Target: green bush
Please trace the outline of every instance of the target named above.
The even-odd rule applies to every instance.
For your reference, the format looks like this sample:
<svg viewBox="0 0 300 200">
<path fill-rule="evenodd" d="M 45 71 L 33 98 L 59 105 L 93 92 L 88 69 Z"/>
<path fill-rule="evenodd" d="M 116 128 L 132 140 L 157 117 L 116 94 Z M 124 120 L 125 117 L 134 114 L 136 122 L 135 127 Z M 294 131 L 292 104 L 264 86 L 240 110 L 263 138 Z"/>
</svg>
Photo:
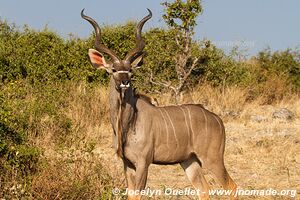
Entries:
<svg viewBox="0 0 300 200">
<path fill-rule="evenodd" d="M 90 64 L 88 60 L 87 52 L 89 48 L 93 48 L 94 37 L 92 36 L 87 39 L 71 38 L 64 40 L 55 33 L 48 30 L 36 31 L 26 27 L 21 31 L 5 22 L 1 22 L 0 41 L 0 76 L 2 83 L 8 82 L 20 79 L 27 79 L 32 84 L 36 84 L 49 82 L 76 81 L 86 81 L 90 83 L 96 83 L 107 84 L 108 80 L 108 74 L 103 70 L 95 70 Z M 203 42 L 192 41 L 192 54 L 197 57 L 201 57 L 206 61 L 198 65 L 193 72 L 190 80 L 190 86 L 195 87 L 201 80 L 205 80 L 216 86 L 221 85 L 236 85 L 243 86 L 254 85 L 256 80 L 263 82 L 271 74 L 285 74 L 290 82 L 297 88 L 300 88 L 300 83 L 299 79 L 300 75 L 300 55 L 299 51 L 289 49 L 281 52 L 278 51 L 273 53 L 269 50 L 261 51 L 256 58 L 259 66 L 255 68 L 242 60 L 237 60 L 234 56 L 224 54 L 224 52 L 211 44 L 208 48 L 203 48 Z M 151 72 L 157 81 L 163 81 L 172 82 L 176 81 L 175 63 L 174 58 L 178 52 L 174 38 L 176 34 L 175 31 L 158 28 L 153 28 L 147 31 L 144 30 L 144 38 L 146 42 L 146 49 L 147 55 L 144 60 L 144 66 L 140 69 L 136 71 L 135 84 L 140 90 L 146 91 L 161 90 L 162 88 L 150 83 L 150 78 Z M 136 24 L 131 21 L 124 25 L 108 26 L 103 26 L 103 43 L 116 52 L 121 59 L 135 46 L 135 28 Z M 106 55 L 107 60 L 111 59 Z"/>
<path fill-rule="evenodd" d="M 26 27 L 25 27 L 23 31 L 16 30 L 16 27 L 12 27 L 1 21 L 1 27 L 5 27 L 0 31 L 0 74 L 1 82 L 4 83 L 21 79 L 26 79 L 32 84 L 52 82 L 59 81 L 74 80 L 78 81 L 83 80 L 92 81 L 97 80 L 101 80 L 103 75 L 92 68 L 87 59 L 87 51 L 92 45 L 87 42 L 87 41 L 76 38 L 71 38 L 68 40 L 64 40 L 55 33 L 46 29 L 42 31 L 35 31 Z"/>
<path fill-rule="evenodd" d="M 266 50 L 259 52 L 257 58 L 259 64 L 266 74 L 269 75 L 273 74 L 287 76 L 287 78 L 290 82 L 295 88 L 296 90 L 300 91 L 300 52 L 295 50 L 288 49 L 284 51 L 277 51 L 273 53 L 269 50 L 271 49 L 266 49 Z"/>
</svg>

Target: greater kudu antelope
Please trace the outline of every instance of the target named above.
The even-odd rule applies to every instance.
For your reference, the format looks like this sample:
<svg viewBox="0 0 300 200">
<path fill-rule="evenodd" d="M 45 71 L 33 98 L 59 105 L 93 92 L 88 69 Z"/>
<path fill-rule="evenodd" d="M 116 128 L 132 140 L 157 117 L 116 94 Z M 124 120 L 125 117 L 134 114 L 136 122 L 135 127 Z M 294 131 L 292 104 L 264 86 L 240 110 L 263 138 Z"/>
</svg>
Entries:
<svg viewBox="0 0 300 200">
<path fill-rule="evenodd" d="M 225 142 L 225 135 L 224 126 L 220 118 L 215 114 L 207 110 L 202 106 L 198 104 L 193 104 L 174 106 L 156 107 L 144 96 L 135 94 L 130 84 L 132 71 L 138 68 L 142 61 L 144 55 L 143 50 L 145 45 L 141 35 L 143 26 L 152 16 L 151 12 L 148 8 L 149 14 L 138 23 L 136 31 L 136 47 L 128 53 L 124 60 L 119 59 L 115 52 L 111 50 L 101 43 L 101 30 L 95 20 L 85 15 L 82 9 L 81 16 L 91 24 L 95 30 L 95 46 L 96 50 L 90 48 L 88 54 L 92 65 L 100 69 L 104 69 L 111 74 L 109 99 L 110 105 L 110 118 L 113 130 L 114 146 L 118 155 L 123 160 L 128 190 L 140 191 L 145 188 L 147 178 L 148 168 L 151 163 L 166 165 L 179 163 L 182 167 L 194 187 L 204 192 L 200 196 L 204 199 L 209 199 L 208 191 L 209 187 L 202 172 L 202 168 L 207 168 L 216 176 L 218 180 L 225 189 L 236 190 L 236 185 L 229 175 L 225 167 L 223 158 Z M 111 56 L 112 62 L 107 62 L 102 53 Z M 141 199 L 139 195 L 128 196 L 128 199 Z"/>
</svg>

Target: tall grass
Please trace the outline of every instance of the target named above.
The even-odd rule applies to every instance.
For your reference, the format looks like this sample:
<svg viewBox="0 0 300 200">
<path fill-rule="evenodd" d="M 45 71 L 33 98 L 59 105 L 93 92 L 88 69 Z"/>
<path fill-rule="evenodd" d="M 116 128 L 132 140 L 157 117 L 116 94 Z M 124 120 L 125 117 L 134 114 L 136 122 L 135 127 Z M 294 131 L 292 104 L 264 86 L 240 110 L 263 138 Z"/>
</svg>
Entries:
<svg viewBox="0 0 300 200">
<path fill-rule="evenodd" d="M 103 161 L 96 150 L 97 146 L 107 142 L 106 136 L 110 134 L 110 127 L 108 121 L 108 105 L 107 90 L 104 88 L 81 83 L 79 84 L 69 84 L 65 85 L 68 92 L 65 101 L 66 106 L 64 109 L 65 115 L 70 121 L 71 131 L 58 136 L 53 136 L 53 130 L 46 128 L 42 138 L 36 139 L 39 148 L 43 149 L 45 157 L 45 163 L 34 177 L 32 181 L 31 192 L 32 196 L 42 199 L 112 199 L 111 191 L 113 187 L 124 187 L 124 181 L 119 174 L 120 172 L 114 170 L 114 166 Z"/>
<path fill-rule="evenodd" d="M 39 88 L 24 89 L 26 84 L 17 85 L 25 91 L 22 97 L 11 97 L 10 102 L 14 107 L 10 106 L 10 111 L 14 116 L 15 119 L 24 122 L 26 128 L 22 129 L 21 124 L 15 124 L 15 134 L 20 134 L 23 130 L 26 137 L 22 145 L 27 145 L 24 154 L 20 146 L 12 146 L 12 144 L 6 144 L 8 146 L 8 155 L 1 158 L 1 168 L 6 169 L 1 171 L 0 197 L 11 199 L 12 198 L 53 199 L 96 199 L 104 196 L 111 198 L 111 188 L 114 186 L 122 186 L 124 181 L 118 174 L 113 168 L 113 166 L 103 162 L 99 155 L 95 150 L 96 146 L 107 142 L 106 136 L 110 134 L 110 127 L 108 121 L 108 105 L 107 90 L 102 87 L 94 86 L 81 83 L 75 83 L 67 82 L 58 84 L 53 88 L 49 88 L 54 85 L 44 85 L 42 92 Z M 25 156 L 30 146 L 39 150 L 40 155 L 28 154 L 33 157 L 28 157 L 23 166 L 31 166 L 31 162 L 35 165 L 35 170 L 24 168 L 24 171 L 19 171 L 20 165 L 19 160 Z M 4 94 L 9 95 L 10 91 Z M 25 104 L 20 103 L 25 100 Z M 12 149 L 17 147 L 17 151 Z M 22 155 L 22 157 L 15 155 Z"/>
</svg>

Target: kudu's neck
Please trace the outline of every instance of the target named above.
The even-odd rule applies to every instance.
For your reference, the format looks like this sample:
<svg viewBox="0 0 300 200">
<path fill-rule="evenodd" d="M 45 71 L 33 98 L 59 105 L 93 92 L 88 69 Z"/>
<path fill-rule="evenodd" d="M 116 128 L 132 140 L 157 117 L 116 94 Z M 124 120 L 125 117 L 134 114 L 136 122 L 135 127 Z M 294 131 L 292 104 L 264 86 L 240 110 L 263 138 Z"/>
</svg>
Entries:
<svg viewBox="0 0 300 200">
<path fill-rule="evenodd" d="M 115 146 L 117 150 L 117 154 L 121 157 L 123 157 L 123 144 L 125 143 L 127 134 L 133 126 L 135 121 L 136 115 L 136 100 L 137 100 L 131 87 L 124 91 L 122 95 L 121 96 L 121 92 L 116 89 L 116 85 L 115 82 L 111 76 L 110 85 L 110 92 L 109 96 L 110 106 L 110 117 L 114 132 L 115 135 L 117 140 L 115 142 Z"/>
</svg>

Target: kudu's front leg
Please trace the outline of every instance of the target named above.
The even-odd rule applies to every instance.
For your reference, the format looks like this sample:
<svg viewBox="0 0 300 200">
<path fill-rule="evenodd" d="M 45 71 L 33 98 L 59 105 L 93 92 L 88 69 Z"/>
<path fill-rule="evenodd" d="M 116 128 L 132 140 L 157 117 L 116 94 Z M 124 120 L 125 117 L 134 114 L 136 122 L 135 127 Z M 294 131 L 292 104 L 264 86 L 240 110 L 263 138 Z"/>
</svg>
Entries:
<svg viewBox="0 0 300 200">
<path fill-rule="evenodd" d="M 139 161 L 136 166 L 135 177 L 135 186 L 134 191 L 135 189 L 135 195 L 131 196 L 128 196 L 128 199 L 133 200 L 139 200 L 143 197 L 140 194 L 141 191 L 145 189 L 147 179 L 148 171 L 149 164 L 148 164 L 144 161 Z"/>
<path fill-rule="evenodd" d="M 130 192 L 128 191 L 134 191 L 135 189 L 135 176 L 136 172 L 134 166 L 131 166 L 133 165 L 127 162 L 128 161 L 123 160 L 124 166 L 124 171 L 126 179 L 127 186 L 128 198 L 129 199 L 133 199 L 135 198 L 129 196 L 132 196 Z"/>
</svg>

